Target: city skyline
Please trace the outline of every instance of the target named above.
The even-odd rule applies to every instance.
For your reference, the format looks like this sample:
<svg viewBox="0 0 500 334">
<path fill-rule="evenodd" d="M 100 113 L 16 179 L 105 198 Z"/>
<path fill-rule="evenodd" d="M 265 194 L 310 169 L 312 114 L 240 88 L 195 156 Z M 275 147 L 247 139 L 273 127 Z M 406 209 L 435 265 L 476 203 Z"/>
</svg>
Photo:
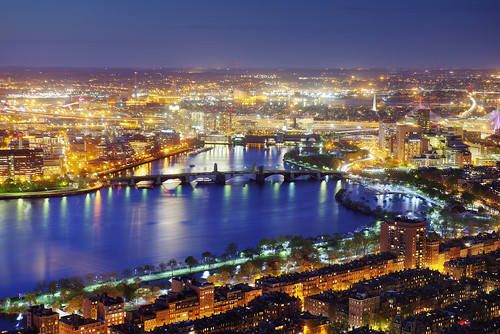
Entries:
<svg viewBox="0 0 500 334">
<path fill-rule="evenodd" d="M 498 67 L 500 63 L 495 56 L 500 50 L 495 34 L 500 28 L 495 16 L 499 11 L 500 5 L 494 1 L 424 1 L 405 3 L 389 0 L 376 3 L 365 1 L 316 1 L 312 4 L 298 1 L 269 3 L 263 2 L 242 3 L 189 1 L 176 4 L 152 0 L 145 4 L 132 1 L 89 2 L 62 5 L 56 1 L 20 3 L 12 2 L 3 3 L 5 18 L 0 24 L 0 41 L 4 46 L 4 51 L 0 57 L 0 66 L 97 67 L 159 67 L 188 68 L 192 67 L 229 68 L 341 68 L 358 67 L 381 68 Z"/>
</svg>

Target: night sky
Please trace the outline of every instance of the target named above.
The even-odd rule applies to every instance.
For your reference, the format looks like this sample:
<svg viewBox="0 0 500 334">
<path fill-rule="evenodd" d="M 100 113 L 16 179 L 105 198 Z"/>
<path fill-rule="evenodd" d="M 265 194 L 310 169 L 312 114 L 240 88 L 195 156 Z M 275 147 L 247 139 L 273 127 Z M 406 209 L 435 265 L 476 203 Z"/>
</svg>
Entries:
<svg viewBox="0 0 500 334">
<path fill-rule="evenodd" d="M 403 67 L 481 67 L 485 68 L 500 67 L 500 0 L 494 0 L 316 0 L 293 1 L 267 0 L 228 1 L 224 0 L 59 0 L 2 0 L 0 4 L 0 66 L 115 67 L 234 67 L 237 61 L 240 68 L 278 68 Z"/>
</svg>

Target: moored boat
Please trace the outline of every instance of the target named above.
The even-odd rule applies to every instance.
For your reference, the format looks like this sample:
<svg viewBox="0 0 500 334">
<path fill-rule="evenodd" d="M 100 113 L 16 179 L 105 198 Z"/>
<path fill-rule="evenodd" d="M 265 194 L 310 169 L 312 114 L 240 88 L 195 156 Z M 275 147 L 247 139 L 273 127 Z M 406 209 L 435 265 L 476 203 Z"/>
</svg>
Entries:
<svg viewBox="0 0 500 334">
<path fill-rule="evenodd" d="M 154 187 L 154 181 L 152 180 L 143 180 L 145 181 L 141 181 L 136 184 L 136 188 L 143 189 L 143 188 L 147 188 L 149 189 Z"/>
<path fill-rule="evenodd" d="M 172 190 L 174 189 L 182 183 L 181 179 L 177 178 L 173 179 L 169 179 L 165 181 L 162 183 L 162 187 L 166 189 L 167 190 Z"/>
</svg>

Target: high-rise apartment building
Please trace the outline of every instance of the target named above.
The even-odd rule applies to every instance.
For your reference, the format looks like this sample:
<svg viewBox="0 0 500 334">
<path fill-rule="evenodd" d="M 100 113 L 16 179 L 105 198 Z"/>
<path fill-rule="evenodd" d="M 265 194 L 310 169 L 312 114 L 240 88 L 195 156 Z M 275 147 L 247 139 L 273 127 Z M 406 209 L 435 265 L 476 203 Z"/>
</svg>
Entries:
<svg viewBox="0 0 500 334">
<path fill-rule="evenodd" d="M 425 260 L 426 240 L 426 226 L 424 221 L 418 220 L 412 220 L 404 218 L 394 219 L 396 220 L 389 219 L 385 220 L 381 225 L 380 252 L 392 252 L 403 257 L 405 269 L 412 269 L 424 267 Z"/>
</svg>

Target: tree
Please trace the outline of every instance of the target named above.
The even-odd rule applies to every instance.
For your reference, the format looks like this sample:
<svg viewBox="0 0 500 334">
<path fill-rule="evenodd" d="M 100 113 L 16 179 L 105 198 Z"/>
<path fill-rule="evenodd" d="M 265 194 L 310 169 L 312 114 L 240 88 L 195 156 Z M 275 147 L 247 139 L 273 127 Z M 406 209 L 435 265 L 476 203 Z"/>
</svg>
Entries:
<svg viewBox="0 0 500 334">
<path fill-rule="evenodd" d="M 135 269 L 135 274 L 138 275 L 142 275 L 144 272 L 144 267 L 140 266 L 137 266 Z"/>
<path fill-rule="evenodd" d="M 57 300 L 52 303 L 52 307 L 55 309 L 60 309 L 61 307 L 61 302 L 58 300 Z"/>
<path fill-rule="evenodd" d="M 47 281 L 44 279 L 39 280 L 36 284 L 36 290 L 42 292 L 43 292 L 47 286 Z"/>
<path fill-rule="evenodd" d="M 335 260 L 338 260 L 341 256 L 341 252 L 336 248 L 332 248 L 334 249 L 329 249 L 326 251 L 328 262 L 329 260 L 329 264 L 333 264 Z"/>
<path fill-rule="evenodd" d="M 238 274 L 237 273 L 237 278 L 240 280 L 246 279 L 248 280 L 252 280 L 254 276 L 258 275 L 260 272 L 259 268 L 258 268 L 253 264 L 249 261 L 245 263 L 244 263 L 241 268 Z"/>
<path fill-rule="evenodd" d="M 458 177 L 456 176 L 451 176 L 446 179 L 446 187 L 451 190 L 456 190 L 458 185 Z"/>
<path fill-rule="evenodd" d="M 167 264 L 162 262 L 162 263 L 159 264 L 159 267 L 161 272 L 165 272 L 167 270 L 168 266 Z"/>
<path fill-rule="evenodd" d="M 266 249 L 267 251 L 269 240 L 266 238 L 264 238 L 259 241 L 257 250 L 258 254 L 262 254 Z"/>
<path fill-rule="evenodd" d="M 24 298 L 25 302 L 31 305 L 35 304 L 36 302 L 36 295 L 32 292 L 27 292 L 24 296 Z"/>
<path fill-rule="evenodd" d="M 348 330 L 349 326 L 348 322 L 345 320 L 340 320 L 338 321 L 332 322 L 330 325 L 330 333 L 335 334 L 339 334 L 344 333 Z"/>
<path fill-rule="evenodd" d="M 221 272 L 225 271 L 229 273 L 231 276 L 235 274 L 236 270 L 236 266 L 234 265 L 227 264 L 220 266 L 217 271 L 217 272 Z"/>
<path fill-rule="evenodd" d="M 48 291 L 52 294 L 53 294 L 57 291 L 58 285 L 57 281 L 53 280 L 51 280 L 48 284 Z"/>
<path fill-rule="evenodd" d="M 320 263 L 319 251 L 313 247 L 306 247 L 300 248 L 292 249 L 290 257 L 295 261 L 297 265 L 303 269 L 312 269 Z"/>
<path fill-rule="evenodd" d="M 11 303 L 11 299 L 10 298 L 7 298 L 0 300 L 0 308 L 5 308 L 9 307 Z"/>
<path fill-rule="evenodd" d="M 332 237 L 328 240 L 327 245 L 328 247 L 337 248 L 339 247 L 341 242 L 342 242 L 343 238 L 343 237 L 341 234 L 337 233 L 335 233 L 333 237 Z"/>
<path fill-rule="evenodd" d="M 310 240 L 306 239 L 305 239 L 301 236 L 294 236 L 290 241 L 289 247 L 292 249 L 294 249 L 304 247 L 312 247 L 312 243 Z"/>
<path fill-rule="evenodd" d="M 109 280 L 116 281 L 114 280 L 118 277 L 118 273 L 114 272 L 112 272 L 106 275 L 111 279 Z"/>
<path fill-rule="evenodd" d="M 151 265 L 145 265 L 144 267 L 144 271 L 149 275 L 151 274 L 152 270 Z"/>
<path fill-rule="evenodd" d="M 91 283 L 94 281 L 96 275 L 92 273 L 89 273 L 85 275 L 86 282 L 90 284 Z"/>
<path fill-rule="evenodd" d="M 202 259 L 204 263 L 208 264 L 209 269 L 211 267 L 209 266 L 215 262 L 215 255 L 210 252 L 207 251 L 202 253 Z"/>
<path fill-rule="evenodd" d="M 192 256 L 188 256 L 184 261 L 189 268 L 191 273 L 192 267 L 198 265 L 198 261 Z"/>
<path fill-rule="evenodd" d="M 207 281 L 216 285 L 223 285 L 230 284 L 231 282 L 231 274 L 225 271 L 220 271 L 208 277 Z"/>
<path fill-rule="evenodd" d="M 462 202 L 466 205 L 469 205 L 475 202 L 475 196 L 471 193 L 467 191 L 465 191 L 461 194 L 461 198 Z"/>
<path fill-rule="evenodd" d="M 226 254 L 227 254 L 229 258 L 234 257 L 237 255 L 238 251 L 238 245 L 236 243 L 232 242 L 228 244 L 226 248 Z"/>
<path fill-rule="evenodd" d="M 248 257 L 252 259 L 257 252 L 256 248 L 248 247 L 242 251 L 242 253 L 244 257 Z"/>
<path fill-rule="evenodd" d="M 266 264 L 266 273 L 270 275 L 279 275 L 281 272 L 281 268 L 284 262 L 285 261 L 281 258 L 277 256 L 272 256 L 267 259 Z"/>
<path fill-rule="evenodd" d="M 132 270 L 127 268 L 123 270 L 122 275 L 127 278 L 132 276 Z"/>
<path fill-rule="evenodd" d="M 72 313 L 76 311 L 81 311 L 83 307 L 83 300 L 84 296 L 83 294 L 79 294 L 72 298 L 68 301 L 66 306 L 64 309 L 65 312 Z"/>
<path fill-rule="evenodd" d="M 169 266 L 171 269 L 171 277 L 173 277 L 173 272 L 175 268 L 176 268 L 178 264 L 176 260 L 174 259 L 170 259 L 169 261 L 168 259 L 167 266 Z"/>
<path fill-rule="evenodd" d="M 136 292 L 139 288 L 139 285 L 134 283 L 135 284 L 123 284 L 122 286 L 123 290 L 123 294 L 124 298 L 128 301 L 130 301 L 134 300 L 136 296 Z"/>
</svg>

